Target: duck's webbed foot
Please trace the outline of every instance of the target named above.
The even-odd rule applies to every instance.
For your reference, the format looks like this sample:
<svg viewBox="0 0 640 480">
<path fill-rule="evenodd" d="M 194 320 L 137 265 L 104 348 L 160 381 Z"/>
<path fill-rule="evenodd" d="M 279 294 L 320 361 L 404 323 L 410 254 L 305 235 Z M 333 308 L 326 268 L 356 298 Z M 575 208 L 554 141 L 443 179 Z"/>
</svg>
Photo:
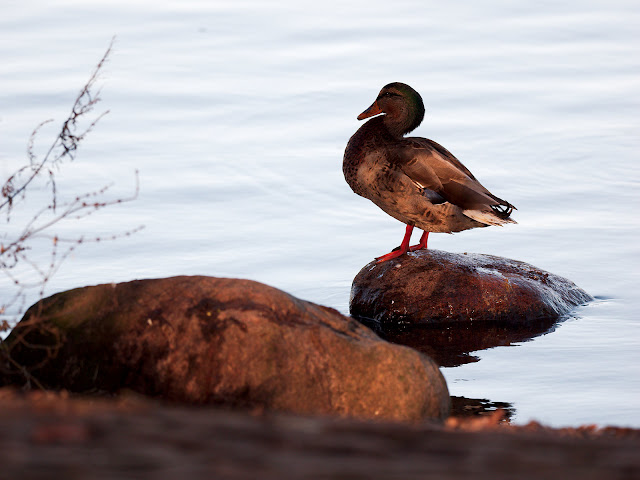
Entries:
<svg viewBox="0 0 640 480">
<path fill-rule="evenodd" d="M 400 246 L 396 249 L 391 252 L 376 258 L 376 263 L 381 263 L 388 260 L 398 257 L 406 253 L 410 250 L 409 246 L 411 234 L 413 229 L 413 225 L 407 225 L 404 237 Z"/>
<path fill-rule="evenodd" d="M 404 254 L 407 253 L 408 249 L 402 249 L 402 247 L 397 248 L 391 252 L 376 258 L 376 263 L 380 263 L 399 257 Z"/>
</svg>

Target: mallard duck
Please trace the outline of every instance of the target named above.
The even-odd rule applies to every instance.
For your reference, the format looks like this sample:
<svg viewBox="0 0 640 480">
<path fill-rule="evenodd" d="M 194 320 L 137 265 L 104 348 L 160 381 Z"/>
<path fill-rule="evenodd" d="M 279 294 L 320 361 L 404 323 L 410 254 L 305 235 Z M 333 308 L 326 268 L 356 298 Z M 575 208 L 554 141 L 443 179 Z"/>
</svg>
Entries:
<svg viewBox="0 0 640 480">
<path fill-rule="evenodd" d="M 343 171 L 346 181 L 355 193 L 369 199 L 388 214 L 407 225 L 405 235 L 399 248 L 387 254 L 377 258 L 378 263 L 398 257 L 408 252 L 426 248 L 429 232 L 457 232 L 473 228 L 516 223 L 510 216 L 515 207 L 489 192 L 458 159 L 442 146 L 427 138 L 403 136 L 419 126 L 424 118 L 425 110 L 421 95 L 408 85 L 396 82 L 383 87 L 373 104 L 356 118 L 361 120 L 371 117 L 350 139 L 346 148 L 343 161 Z M 418 245 L 410 246 L 410 237 L 415 225 L 424 231 Z"/>
</svg>

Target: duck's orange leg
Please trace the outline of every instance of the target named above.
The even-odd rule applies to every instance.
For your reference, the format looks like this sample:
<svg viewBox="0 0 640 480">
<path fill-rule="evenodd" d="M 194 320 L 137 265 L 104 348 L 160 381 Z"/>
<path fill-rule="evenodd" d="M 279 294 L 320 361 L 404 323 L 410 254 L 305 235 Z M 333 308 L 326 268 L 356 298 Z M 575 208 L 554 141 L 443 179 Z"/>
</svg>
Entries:
<svg viewBox="0 0 640 480">
<path fill-rule="evenodd" d="M 407 225 L 405 234 L 401 244 L 398 249 L 384 255 L 376 258 L 377 262 L 375 263 L 381 263 L 388 260 L 398 257 L 408 252 L 410 247 L 409 246 L 411 235 L 413 229 L 413 225 Z"/>
<path fill-rule="evenodd" d="M 409 247 L 409 251 L 414 251 L 422 249 L 427 249 L 427 243 L 429 232 L 425 231 L 424 231 L 421 237 L 419 244 Z"/>
</svg>

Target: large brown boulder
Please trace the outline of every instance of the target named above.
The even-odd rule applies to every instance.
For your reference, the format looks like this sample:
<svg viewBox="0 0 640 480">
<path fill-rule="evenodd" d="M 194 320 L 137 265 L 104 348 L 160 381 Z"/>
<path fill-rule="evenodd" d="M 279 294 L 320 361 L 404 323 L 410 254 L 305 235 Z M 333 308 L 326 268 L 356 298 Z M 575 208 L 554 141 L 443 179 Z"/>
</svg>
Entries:
<svg viewBox="0 0 640 480">
<path fill-rule="evenodd" d="M 365 266 L 354 279 L 351 292 L 350 311 L 352 316 L 374 322 L 380 326 L 425 325 L 435 325 L 451 327 L 481 322 L 496 322 L 517 326 L 537 323 L 542 319 L 557 319 L 579 305 L 591 301 L 592 297 L 569 280 L 539 269 L 526 263 L 495 256 L 479 254 L 459 254 L 436 250 L 420 250 L 380 264 L 372 262 Z"/>
<path fill-rule="evenodd" d="M 11 360 L 4 368 L 20 366 L 20 371 L 4 375 L 3 384 L 24 382 L 24 378 L 47 387 L 78 392 L 115 392 L 124 388 L 176 402 L 251 406 L 307 414 L 335 414 L 346 416 L 400 420 L 442 419 L 448 415 L 450 401 L 445 381 L 434 362 L 427 357 L 409 348 L 385 342 L 367 328 L 331 309 L 300 300 L 279 290 L 253 281 L 204 277 L 176 277 L 87 287 L 64 292 L 43 300 L 32 307 L 7 339 Z"/>
</svg>

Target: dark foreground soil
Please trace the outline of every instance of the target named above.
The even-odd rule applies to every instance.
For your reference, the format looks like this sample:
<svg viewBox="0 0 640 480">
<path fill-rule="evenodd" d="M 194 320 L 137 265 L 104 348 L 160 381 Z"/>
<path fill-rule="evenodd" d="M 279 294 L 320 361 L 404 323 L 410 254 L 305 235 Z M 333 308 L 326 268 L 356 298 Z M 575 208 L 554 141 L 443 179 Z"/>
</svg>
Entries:
<svg viewBox="0 0 640 480">
<path fill-rule="evenodd" d="M 85 397 L 73 398 L 63 393 L 42 392 L 20 393 L 11 389 L 0 389 L 0 479 L 184 479 L 449 479 L 640 479 L 640 430 L 590 427 L 552 429 L 536 424 L 513 426 L 501 421 L 500 411 L 490 416 L 472 419 L 450 418 L 445 425 L 361 422 L 352 420 L 166 405 L 129 393 L 110 399 Z"/>
</svg>

